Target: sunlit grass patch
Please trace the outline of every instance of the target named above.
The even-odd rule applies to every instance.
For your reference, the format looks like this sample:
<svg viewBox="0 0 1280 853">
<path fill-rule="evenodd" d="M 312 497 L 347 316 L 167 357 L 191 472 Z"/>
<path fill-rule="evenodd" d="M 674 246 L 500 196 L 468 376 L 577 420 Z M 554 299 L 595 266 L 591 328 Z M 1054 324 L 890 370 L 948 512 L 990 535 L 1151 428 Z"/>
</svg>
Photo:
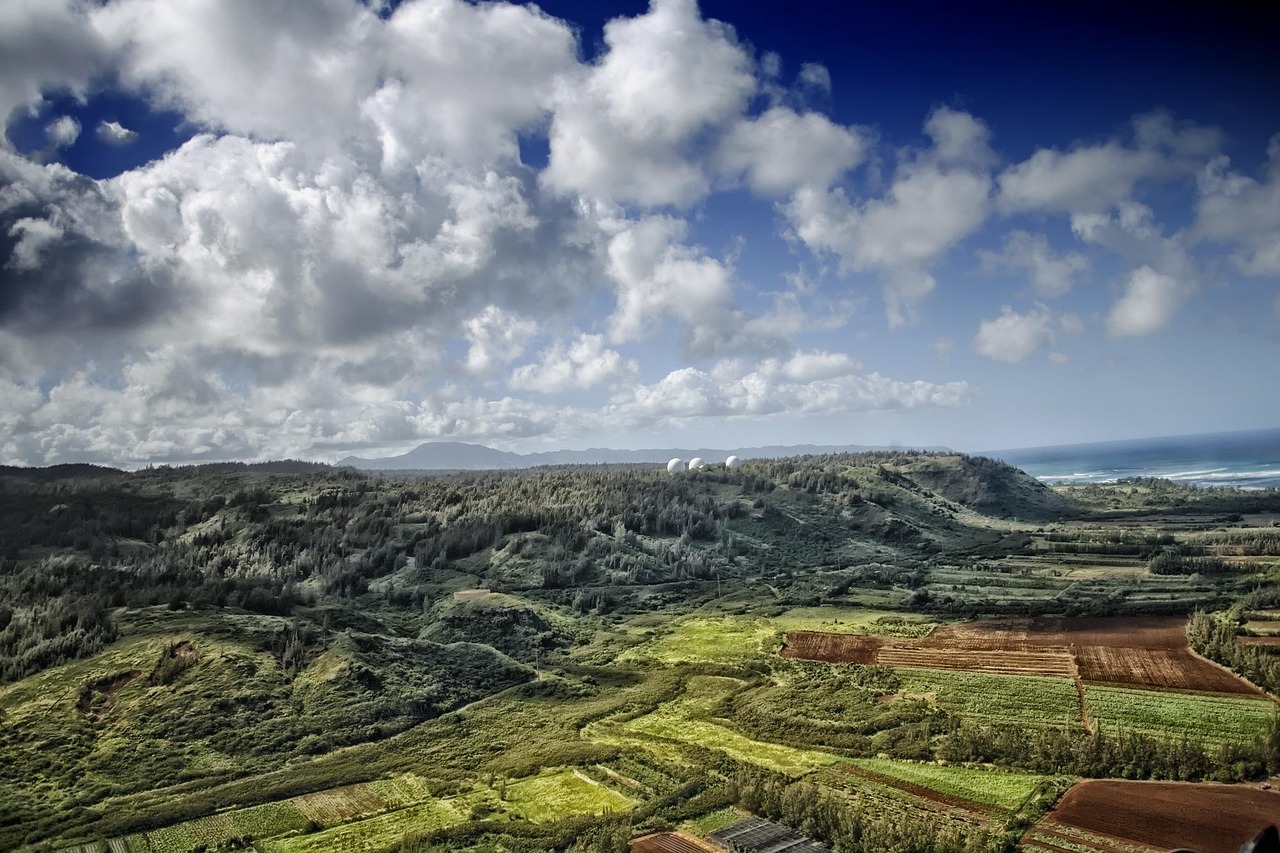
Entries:
<svg viewBox="0 0 1280 853">
<path fill-rule="evenodd" d="M 602 814 L 609 811 L 627 811 L 635 806 L 636 801 L 572 771 L 562 771 L 507 784 L 503 799 L 512 812 L 531 821 L 542 822 L 580 814 Z"/>
<path fill-rule="evenodd" d="M 883 776 L 921 786 L 945 795 L 1009 811 L 1016 810 L 1047 777 L 1039 775 L 885 759 L 859 759 L 849 762 L 856 766 Z"/>
</svg>

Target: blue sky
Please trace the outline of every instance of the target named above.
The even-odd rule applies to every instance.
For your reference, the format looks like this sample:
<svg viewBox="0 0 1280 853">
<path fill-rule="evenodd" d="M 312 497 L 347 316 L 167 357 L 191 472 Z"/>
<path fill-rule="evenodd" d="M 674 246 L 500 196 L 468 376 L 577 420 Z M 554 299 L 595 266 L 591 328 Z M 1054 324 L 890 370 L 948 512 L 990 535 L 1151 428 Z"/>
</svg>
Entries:
<svg viewBox="0 0 1280 853">
<path fill-rule="evenodd" d="M 455 0 L 255 2 L 17 0 L 0 9 L 0 255 L 0 463 L 125 463 L 393 454 L 428 440 L 467 440 L 509 449 L 835 443 L 942 445 L 975 450 L 1276 426 L 1280 419 L 1280 110 L 1275 26 L 1232 8 L 1169 4 L 916 4 L 863 8 L 840 3 L 548 2 L 540 7 Z"/>
</svg>

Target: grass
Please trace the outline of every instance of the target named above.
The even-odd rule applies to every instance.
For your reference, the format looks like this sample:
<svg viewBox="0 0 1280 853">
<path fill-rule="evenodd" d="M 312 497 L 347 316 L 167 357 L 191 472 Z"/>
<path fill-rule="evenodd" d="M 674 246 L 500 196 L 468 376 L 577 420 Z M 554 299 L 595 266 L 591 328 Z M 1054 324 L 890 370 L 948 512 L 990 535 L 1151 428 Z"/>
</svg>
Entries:
<svg viewBox="0 0 1280 853">
<path fill-rule="evenodd" d="M 923 695 L 945 710 L 965 716 L 991 721 L 1007 721 L 1033 725 L 1082 725 L 1078 694 L 1072 681 L 1064 678 L 1002 675 L 903 668 L 897 670 L 903 682 L 902 692 L 911 695 Z"/>
<path fill-rule="evenodd" d="M 633 741 L 637 735 L 641 744 L 653 748 L 653 740 L 673 741 L 722 751 L 734 758 L 794 776 L 799 776 L 843 759 L 835 755 L 815 750 L 802 749 L 751 739 L 709 718 L 710 710 L 723 695 L 742 683 L 733 679 L 699 676 L 691 679 L 685 694 L 681 699 L 665 704 L 653 712 L 616 726 L 606 724 L 589 727 L 583 734 L 602 741 L 617 743 L 616 732 Z"/>
<path fill-rule="evenodd" d="M 279 838 L 259 843 L 258 847 L 267 853 L 326 853 L 333 850 L 354 851 L 374 851 L 396 847 L 408 833 L 421 833 L 465 822 L 470 814 L 459 802 L 452 800 L 438 800 L 310 834 Z"/>
<path fill-rule="evenodd" d="M 916 616 L 871 609 L 826 606 L 794 608 L 775 616 L 745 615 L 694 615 L 675 621 L 670 629 L 621 655 L 619 661 L 655 661 L 665 663 L 738 663 L 770 656 L 775 653 L 781 632 L 803 630 L 894 636 L 922 637 L 931 632 L 938 623 Z"/>
<path fill-rule="evenodd" d="M 849 762 L 856 766 L 883 776 L 918 785 L 948 795 L 1011 812 L 1016 810 L 1047 777 L 1038 775 L 978 769 L 964 767 L 882 759 L 859 759 Z"/>
<path fill-rule="evenodd" d="M 508 784 L 505 789 L 505 800 L 512 813 L 534 822 L 544 822 L 574 815 L 587 814 L 598 815 L 607 812 L 628 811 L 636 805 L 636 801 L 569 770 L 565 770 Z"/>
<path fill-rule="evenodd" d="M 762 657 L 772 653 L 779 629 L 768 621 L 757 617 L 726 616 L 720 617 L 693 616 L 677 621 L 673 629 L 619 656 L 622 662 L 648 660 L 664 663 L 703 662 L 742 662 Z"/>
<path fill-rule="evenodd" d="M 1186 736 L 1213 744 L 1251 741 L 1265 732 L 1277 709 L 1271 701 L 1261 698 L 1207 695 L 1099 686 L 1090 684 L 1086 686 L 1086 696 L 1091 716 L 1105 731 L 1123 729 L 1174 739 Z"/>
</svg>

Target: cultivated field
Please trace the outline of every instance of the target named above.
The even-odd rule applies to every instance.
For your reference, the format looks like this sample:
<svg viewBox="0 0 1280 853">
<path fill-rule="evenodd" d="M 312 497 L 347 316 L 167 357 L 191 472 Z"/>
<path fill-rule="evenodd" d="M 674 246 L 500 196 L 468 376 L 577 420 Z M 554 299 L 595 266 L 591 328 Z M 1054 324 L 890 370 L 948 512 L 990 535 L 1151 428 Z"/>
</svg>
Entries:
<svg viewBox="0 0 1280 853">
<path fill-rule="evenodd" d="M 782 652 L 783 656 L 836 663 L 877 663 L 892 666 L 1009 674 L 1078 677 L 1087 682 L 1242 695 L 1260 695 L 1255 687 L 1217 666 L 1194 655 L 1188 647 L 1183 617 L 1130 618 L 988 620 L 941 626 L 924 638 L 884 638 L 815 632 L 790 632 Z"/>
<path fill-rule="evenodd" d="M 689 836 L 680 833 L 664 832 L 646 836 L 633 840 L 630 845 L 630 853 L 710 853 L 714 848 Z"/>
<path fill-rule="evenodd" d="M 1077 853 L 1135 853 L 1139 851 L 1187 848 L 1203 853 L 1232 853 L 1280 815 L 1280 793 L 1242 785 L 1167 783 L 1095 780 L 1082 782 L 1073 787 L 1046 818 L 1032 828 L 1024 840 L 1025 849 L 1071 850 Z"/>
</svg>

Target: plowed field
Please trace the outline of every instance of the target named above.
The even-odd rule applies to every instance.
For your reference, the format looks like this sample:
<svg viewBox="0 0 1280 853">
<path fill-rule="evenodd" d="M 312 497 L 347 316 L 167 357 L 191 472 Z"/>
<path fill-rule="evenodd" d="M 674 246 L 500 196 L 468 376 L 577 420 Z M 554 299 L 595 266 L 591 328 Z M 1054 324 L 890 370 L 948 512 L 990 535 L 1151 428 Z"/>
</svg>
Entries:
<svg viewBox="0 0 1280 853">
<path fill-rule="evenodd" d="M 1037 844 L 1042 830 L 1050 844 L 1057 838 L 1057 846 L 1068 846 L 1064 841 L 1095 850 L 1124 852 L 1126 843 L 1160 849 L 1189 848 L 1202 853 L 1232 853 L 1280 815 L 1280 793 L 1242 785 L 1137 782 L 1094 780 L 1079 783 L 1066 794 L 1055 809 L 1028 834 L 1027 842 Z"/>
<path fill-rule="evenodd" d="M 807 631 L 788 632 L 781 656 L 833 663 L 877 664 L 877 653 L 883 642 L 881 638 L 864 636 Z"/>
<path fill-rule="evenodd" d="M 1086 647 L 1078 650 L 1077 655 L 1081 678 L 1087 681 L 1148 686 L 1169 689 L 1252 695 L 1259 694 L 1255 688 L 1228 672 L 1192 655 L 1188 649 L 1143 649 L 1096 647 Z"/>
<path fill-rule="evenodd" d="M 701 846 L 690 839 L 678 833 L 658 833 L 633 840 L 630 844 L 630 853 L 707 853 L 712 848 Z"/>
<path fill-rule="evenodd" d="M 882 638 L 815 632 L 790 632 L 782 655 L 812 660 L 1009 674 L 1072 677 L 1099 683 L 1258 696 L 1258 689 L 1189 651 L 1183 617 L 1146 617 L 1142 618 L 1049 618 L 981 621 L 943 626 L 925 638 Z"/>
<path fill-rule="evenodd" d="M 877 657 L 877 662 L 888 666 L 967 671 L 998 674 L 1073 677 L 1075 672 L 1072 656 L 1064 650 L 1059 652 L 1044 650 L 1031 652 L 1015 651 L 978 651 L 959 649 L 911 648 L 883 647 Z"/>
</svg>

